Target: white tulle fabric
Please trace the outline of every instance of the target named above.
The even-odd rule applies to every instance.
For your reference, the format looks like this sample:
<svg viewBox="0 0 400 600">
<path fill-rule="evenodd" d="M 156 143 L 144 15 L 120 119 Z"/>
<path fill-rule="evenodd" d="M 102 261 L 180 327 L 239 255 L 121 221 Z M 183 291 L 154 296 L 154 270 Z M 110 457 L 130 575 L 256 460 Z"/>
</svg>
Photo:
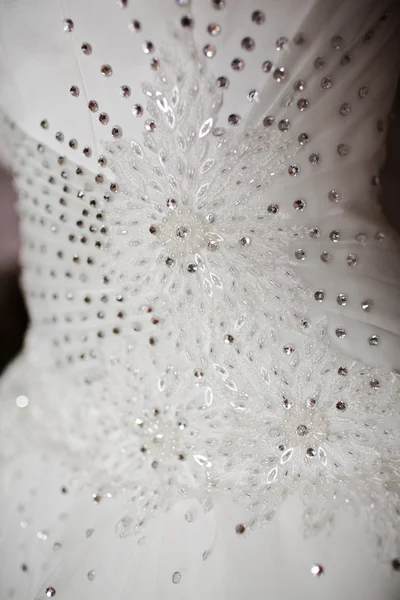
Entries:
<svg viewBox="0 0 400 600">
<path fill-rule="evenodd" d="M 72 3 L 51 8 L 44 1 L 32 19 L 45 19 L 49 43 L 69 35 L 74 42 L 64 50 L 71 57 L 85 40 L 93 42 L 93 73 L 77 59 L 79 96 L 67 111 L 52 102 L 40 113 L 41 132 L 14 108 L 9 87 L 0 97 L 4 111 L 2 131 L 20 196 L 23 280 L 32 320 L 24 351 L 2 380 L 1 590 L 4 598 L 201 598 L 349 598 L 395 600 L 399 588 L 400 432 L 398 243 L 379 211 L 379 172 L 383 163 L 388 114 L 396 81 L 397 11 L 366 0 L 355 7 L 347 2 L 286 2 L 265 1 L 254 7 L 235 2 L 193 3 L 106 6 Z M 143 74 L 139 55 L 133 71 L 116 68 L 133 17 L 157 49 L 157 64 Z M 105 63 L 143 106 L 143 116 L 127 118 L 115 99 L 95 77 Z M 91 98 L 120 121 L 107 129 L 91 120 L 86 104 Z M 218 19 L 222 38 L 210 38 L 218 53 L 209 61 L 197 37 Z M 8 32 L 3 32 L 4 57 L 22 50 Z M 53 66 L 55 79 L 70 77 L 72 65 Z M 156 6 L 159 14 L 172 13 L 167 26 L 151 19 Z M 31 81 L 16 73 L 17 85 L 36 94 Z M 243 56 L 244 72 L 231 71 L 230 61 Z M 214 80 L 226 72 L 230 88 L 221 90 Z M 84 167 L 76 160 L 76 148 L 87 147 Z M 240 41 L 251 34 L 256 50 L 249 52 Z M 65 97 L 65 89 L 49 89 L 49 98 Z M 89 25 L 92 10 L 108 18 Z M 194 28 L 181 28 L 180 21 L 187 13 Z M 12 25 L 13 10 L 4 7 L 5 22 Z M 64 18 L 70 18 L 74 25 L 63 32 Z M 259 68 L 270 55 L 272 67 Z M 252 16 L 257 8 L 266 18 Z"/>
</svg>

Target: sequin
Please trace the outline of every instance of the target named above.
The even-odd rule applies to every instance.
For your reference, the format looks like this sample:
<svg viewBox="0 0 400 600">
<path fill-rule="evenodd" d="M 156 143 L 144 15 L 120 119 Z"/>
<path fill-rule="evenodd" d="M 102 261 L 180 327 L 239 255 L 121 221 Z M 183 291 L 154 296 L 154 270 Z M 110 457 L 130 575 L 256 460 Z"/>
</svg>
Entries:
<svg viewBox="0 0 400 600">
<path fill-rule="evenodd" d="M 212 0 L 212 4 L 214 8 L 220 10 L 224 8 L 225 6 L 225 0 Z"/>
<path fill-rule="evenodd" d="M 326 76 L 321 81 L 321 87 L 324 89 L 328 89 L 332 87 L 333 83 L 331 78 Z"/>
<path fill-rule="evenodd" d="M 273 116 L 266 116 L 263 120 L 263 124 L 265 127 L 269 127 L 272 126 L 275 120 Z"/>
<path fill-rule="evenodd" d="M 194 26 L 194 22 L 192 18 L 188 15 L 187 15 L 181 18 L 181 24 L 183 28 L 188 29 L 192 28 Z"/>
<path fill-rule="evenodd" d="M 305 90 L 306 86 L 306 85 L 305 81 L 301 80 L 298 80 L 294 83 L 293 88 L 295 92 L 300 92 Z"/>
<path fill-rule="evenodd" d="M 289 130 L 290 126 L 290 121 L 287 119 L 282 119 L 278 124 L 279 129 L 284 132 Z"/>
<path fill-rule="evenodd" d="M 299 249 L 295 251 L 295 258 L 298 260 L 304 260 L 306 258 L 306 254 L 304 250 L 300 249 Z"/>
<path fill-rule="evenodd" d="M 317 69 L 321 69 L 324 68 L 325 64 L 325 59 L 322 57 L 317 57 L 317 58 L 314 63 L 314 65 Z"/>
<path fill-rule="evenodd" d="M 306 202 L 304 200 L 300 199 L 294 201 L 293 206 L 297 211 L 302 211 L 304 210 L 306 206 Z"/>
<path fill-rule="evenodd" d="M 338 410 L 342 412 L 346 410 L 346 405 L 344 401 L 338 401 L 336 404 L 337 411 Z"/>
<path fill-rule="evenodd" d="M 309 162 L 314 166 L 316 166 L 320 164 L 321 160 L 320 154 L 313 152 L 315 153 L 310 154 L 309 157 Z"/>
<path fill-rule="evenodd" d="M 241 43 L 242 48 L 248 51 L 250 51 L 254 50 L 255 46 L 255 41 L 250 37 L 244 37 Z"/>
<path fill-rule="evenodd" d="M 21 395 L 16 398 L 16 404 L 18 408 L 25 408 L 28 406 L 29 402 L 29 401 L 28 397 L 24 395 Z"/>
<path fill-rule="evenodd" d="M 99 122 L 103 125 L 104 125 L 108 124 L 109 120 L 109 117 L 107 113 L 100 113 L 99 117 Z"/>
<path fill-rule="evenodd" d="M 340 233 L 338 230 L 334 230 L 330 232 L 329 236 L 332 242 L 338 242 L 340 238 Z"/>
<path fill-rule="evenodd" d="M 240 523 L 236 525 L 235 530 L 238 535 L 240 535 L 244 533 L 246 529 L 245 525 L 241 523 Z"/>
<path fill-rule="evenodd" d="M 338 50 L 342 47 L 343 43 L 343 38 L 339 35 L 335 35 L 331 40 L 331 45 L 333 49 Z"/>
<path fill-rule="evenodd" d="M 112 128 L 111 133 L 114 138 L 120 138 L 122 135 L 122 131 L 121 127 L 117 126 L 116 126 Z"/>
<path fill-rule="evenodd" d="M 150 53 L 154 52 L 154 44 L 150 41 L 145 41 L 142 45 L 143 52 L 146 54 L 150 54 Z"/>
<path fill-rule="evenodd" d="M 365 86 L 364 86 L 360 88 L 359 92 L 359 96 L 361 99 L 365 98 L 368 94 L 369 89 Z"/>
<path fill-rule="evenodd" d="M 97 112 L 99 107 L 98 108 L 98 103 L 94 100 L 90 100 L 88 103 L 88 107 L 91 112 Z"/>
<path fill-rule="evenodd" d="M 141 31 L 141 24 L 138 20 L 135 20 L 131 21 L 128 27 L 132 32 L 137 33 Z"/>
<path fill-rule="evenodd" d="M 300 173 L 300 167 L 297 165 L 290 165 L 288 169 L 288 172 L 290 176 L 297 177 Z"/>
<path fill-rule="evenodd" d="M 283 37 L 278 38 L 275 45 L 276 45 L 276 49 L 279 51 L 283 50 L 285 48 L 289 41 L 287 37 L 281 36 Z"/>
<path fill-rule="evenodd" d="M 329 263 L 331 262 L 333 257 L 332 256 L 329 252 L 325 251 L 321 253 L 320 257 L 321 261 L 325 263 Z"/>
</svg>

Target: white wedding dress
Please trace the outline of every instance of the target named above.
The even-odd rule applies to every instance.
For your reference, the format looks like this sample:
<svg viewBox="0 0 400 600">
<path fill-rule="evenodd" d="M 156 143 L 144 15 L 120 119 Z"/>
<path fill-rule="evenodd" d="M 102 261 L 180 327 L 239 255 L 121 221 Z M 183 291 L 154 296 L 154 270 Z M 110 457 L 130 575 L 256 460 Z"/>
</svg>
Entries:
<svg viewBox="0 0 400 600">
<path fill-rule="evenodd" d="M 19 197 L 22 279 L 31 318 L 23 352 L 1 379 L 0 599 L 121 600 L 306 600 L 399 600 L 400 594 L 400 255 L 397 237 L 382 217 L 380 177 L 399 65 L 399 3 L 373 0 L 94 0 L 1 0 L 0 5 L 0 154 L 13 170 Z"/>
</svg>

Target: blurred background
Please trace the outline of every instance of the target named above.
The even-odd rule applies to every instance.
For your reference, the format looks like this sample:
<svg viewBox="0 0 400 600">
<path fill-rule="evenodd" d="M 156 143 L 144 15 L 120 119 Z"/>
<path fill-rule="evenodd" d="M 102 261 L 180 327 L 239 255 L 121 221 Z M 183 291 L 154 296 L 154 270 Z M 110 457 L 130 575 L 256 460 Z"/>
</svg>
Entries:
<svg viewBox="0 0 400 600">
<path fill-rule="evenodd" d="M 24 334 L 28 324 L 28 317 L 25 304 L 19 282 L 18 251 L 19 244 L 18 235 L 18 222 L 15 210 L 15 195 L 12 185 L 10 173 L 0 166 L 0 374 L 21 348 Z M 389 123 L 388 158 L 381 177 L 382 187 L 382 198 L 383 208 L 390 223 L 400 232 L 400 102 L 400 85 Z"/>
</svg>

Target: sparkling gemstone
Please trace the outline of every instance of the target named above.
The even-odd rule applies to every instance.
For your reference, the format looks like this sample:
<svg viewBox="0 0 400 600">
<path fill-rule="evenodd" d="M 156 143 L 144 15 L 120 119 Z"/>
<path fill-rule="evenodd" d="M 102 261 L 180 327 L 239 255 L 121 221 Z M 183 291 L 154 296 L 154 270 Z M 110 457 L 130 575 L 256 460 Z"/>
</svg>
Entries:
<svg viewBox="0 0 400 600">
<path fill-rule="evenodd" d="M 272 70 L 273 64 L 270 60 L 267 60 L 263 62 L 261 66 L 263 72 L 268 73 Z"/>
<path fill-rule="evenodd" d="M 279 51 L 283 50 L 288 43 L 289 41 L 287 37 L 283 36 L 279 38 L 278 38 L 276 42 L 276 49 Z"/>
<path fill-rule="evenodd" d="M 224 76 L 221 76 L 217 78 L 216 83 L 217 87 L 221 88 L 225 88 L 225 89 L 229 87 L 229 82 L 228 78 Z"/>
<path fill-rule="evenodd" d="M 188 228 L 184 226 L 179 226 L 176 231 L 176 234 L 179 239 L 184 239 L 188 236 L 189 232 Z"/>
<path fill-rule="evenodd" d="M 84 147 L 83 152 L 82 150 L 83 154 L 87 157 L 90 157 L 92 155 L 92 151 L 90 147 Z"/>
<path fill-rule="evenodd" d="M 308 429 L 306 425 L 302 424 L 296 428 L 296 432 L 299 436 L 303 437 L 304 436 L 308 433 Z"/>
<path fill-rule="evenodd" d="M 332 260 L 332 256 L 329 252 L 325 251 L 321 253 L 320 258 L 322 262 L 326 263 L 330 263 Z"/>
<path fill-rule="evenodd" d="M 251 102 L 258 98 L 258 94 L 257 90 L 254 90 L 254 89 L 250 91 L 249 92 L 247 95 L 247 99 Z"/>
<path fill-rule="evenodd" d="M 234 339 L 232 335 L 228 334 L 227 333 L 224 337 L 224 342 L 229 345 L 233 343 Z"/>
<path fill-rule="evenodd" d="M 304 210 L 306 206 L 306 202 L 304 200 L 300 199 L 297 200 L 293 202 L 293 206 L 295 210 L 300 211 Z"/>
<path fill-rule="evenodd" d="M 57 132 L 55 136 L 56 140 L 60 142 L 63 142 L 64 140 L 64 134 L 61 132 Z"/>
<path fill-rule="evenodd" d="M 342 338 L 346 337 L 346 330 L 342 327 L 337 327 L 335 331 L 336 337 L 340 338 L 338 339 L 344 339 Z"/>
<path fill-rule="evenodd" d="M 270 204 L 267 208 L 268 213 L 273 214 L 277 214 L 279 210 L 279 206 L 276 204 Z"/>
<path fill-rule="evenodd" d="M 297 165 L 290 165 L 288 169 L 288 172 L 290 176 L 297 177 L 300 173 L 300 167 Z"/>
<path fill-rule="evenodd" d="M 216 47 L 210 44 L 208 44 L 203 47 L 203 51 L 204 55 L 208 58 L 210 58 L 214 57 L 216 53 Z"/>
<path fill-rule="evenodd" d="M 91 112 L 97 112 L 98 108 L 98 103 L 94 100 L 90 100 L 88 103 L 88 107 Z"/>
<path fill-rule="evenodd" d="M 322 566 L 320 565 L 313 565 L 311 568 L 311 574 L 315 577 L 319 577 L 323 576 L 324 570 Z"/>
<path fill-rule="evenodd" d="M 325 296 L 325 292 L 322 290 L 318 290 L 314 293 L 314 297 L 318 302 L 322 302 L 324 300 Z"/>
<path fill-rule="evenodd" d="M 306 133 L 302 133 L 298 135 L 298 140 L 301 145 L 304 145 L 309 142 L 310 139 L 308 134 Z"/>
<path fill-rule="evenodd" d="M 342 143 L 337 146 L 338 155 L 339 154 L 340 156 L 344 156 L 348 154 L 350 149 L 348 148 L 350 147 L 346 144 Z"/>
<path fill-rule="evenodd" d="M 253 39 L 250 37 L 244 37 L 241 43 L 242 48 L 248 51 L 252 51 L 255 47 L 255 43 Z"/>
<path fill-rule="evenodd" d="M 348 299 L 347 295 L 343 294 L 339 294 L 337 297 L 337 303 L 341 306 L 345 306 L 347 303 Z"/>
<path fill-rule="evenodd" d="M 50 598 L 55 596 L 56 595 L 56 591 L 54 587 L 50 586 L 45 589 L 45 592 L 46 596 Z"/>
<path fill-rule="evenodd" d="M 188 272 L 191 273 L 195 273 L 197 270 L 197 265 L 194 263 L 190 263 L 187 268 Z"/>
<path fill-rule="evenodd" d="M 284 81 L 286 74 L 285 69 L 282 67 L 280 67 L 275 69 L 273 75 L 274 79 L 278 82 L 280 82 Z"/>
<path fill-rule="evenodd" d="M 365 86 L 364 86 L 360 88 L 359 92 L 359 96 L 361 99 L 365 98 L 368 94 L 369 89 Z"/>
<path fill-rule="evenodd" d="M 95 578 L 95 572 L 94 570 L 90 570 L 87 574 L 87 578 L 89 581 L 93 581 Z"/>
<path fill-rule="evenodd" d="M 176 209 L 177 203 L 175 199 L 171 198 L 170 198 L 166 200 L 167 209 L 168 207 L 171 211 L 172 210 Z"/>
<path fill-rule="evenodd" d="M 288 355 L 293 354 L 295 351 L 295 347 L 291 344 L 285 344 L 283 348 L 283 352 Z"/>
<path fill-rule="evenodd" d="M 80 92 L 78 87 L 74 85 L 70 87 L 70 92 L 73 97 L 78 97 Z"/>
<path fill-rule="evenodd" d="M 139 117 L 142 116 L 143 112 L 143 107 L 139 104 L 135 104 L 132 109 L 132 112 L 135 117 Z"/>
<path fill-rule="evenodd" d="M 48 121 L 45 119 L 43 120 L 42 120 L 40 124 L 43 129 L 48 129 L 49 125 Z"/>
<path fill-rule="evenodd" d="M 246 246 L 250 245 L 251 241 L 252 240 L 248 237 L 244 236 L 239 241 L 240 245 L 245 246 Z"/>
<path fill-rule="evenodd" d="M 171 257 L 167 257 L 165 261 L 165 263 L 167 267 L 171 267 L 174 266 L 175 262 L 175 260 Z"/>
<path fill-rule="evenodd" d="M 341 401 L 338 401 L 336 404 L 336 406 L 337 410 L 341 411 L 345 411 L 346 410 L 346 406 L 345 402 Z"/>
<path fill-rule="evenodd" d="M 244 66 L 244 60 L 239 58 L 236 58 L 232 60 L 231 65 L 232 69 L 236 71 L 240 71 L 243 70 Z"/>
<path fill-rule="evenodd" d="M 328 197 L 331 202 L 335 202 L 336 203 L 340 201 L 341 199 L 341 193 L 336 190 L 330 190 L 328 194 Z"/>
<path fill-rule="evenodd" d="M 154 50 L 154 46 L 152 42 L 150 41 L 145 41 L 142 45 L 143 52 L 146 54 L 149 54 L 153 52 Z"/>
<path fill-rule="evenodd" d="M 280 130 L 284 132 L 289 130 L 290 126 L 290 122 L 289 119 L 285 119 L 287 118 L 280 120 L 278 126 Z"/>
<path fill-rule="evenodd" d="M 380 339 L 378 335 L 374 334 L 368 338 L 368 342 L 370 346 L 377 346 L 379 343 Z"/>
<path fill-rule="evenodd" d="M 150 132 L 154 132 L 156 129 L 156 124 L 153 120 L 149 119 L 147 121 L 146 119 L 144 126 L 146 131 Z"/>
<path fill-rule="evenodd" d="M 112 136 L 115 138 L 120 138 L 122 135 L 122 131 L 121 127 L 117 126 L 114 126 L 111 131 Z"/>
<path fill-rule="evenodd" d="M 141 24 L 138 20 L 134 20 L 129 24 L 129 28 L 132 32 L 137 33 L 141 30 Z"/>
<path fill-rule="evenodd" d="M 370 380 L 370 387 L 373 389 L 378 389 L 380 388 L 380 384 L 379 380 L 378 380 L 374 378 Z"/>
<path fill-rule="evenodd" d="M 69 148 L 76 149 L 78 147 L 78 143 L 76 139 L 72 139 L 70 141 L 69 139 L 68 145 L 71 147 Z"/>
<path fill-rule="evenodd" d="M 342 366 L 338 368 L 338 374 L 341 376 L 347 376 L 348 372 L 347 368 Z"/>
<path fill-rule="evenodd" d="M 305 81 L 301 80 L 297 80 L 293 85 L 294 91 L 298 92 L 306 90 L 305 89 L 306 85 Z"/>
<path fill-rule="evenodd" d="M 109 117 L 108 117 L 107 113 L 100 113 L 99 118 L 99 122 L 104 125 L 106 125 L 109 121 Z"/>
<path fill-rule="evenodd" d="M 356 266 L 358 261 L 358 260 L 355 254 L 349 254 L 346 259 L 347 264 L 350 266 Z"/>
<path fill-rule="evenodd" d="M 352 108 L 351 110 L 351 106 L 349 103 L 345 102 L 346 103 L 342 103 L 339 109 L 339 111 L 340 115 L 346 117 L 350 115 Z"/>
<path fill-rule="evenodd" d="M 313 409 L 314 409 L 317 403 L 317 400 L 315 398 L 311 397 L 309 399 L 308 397 L 306 404 L 308 408 Z"/>
<path fill-rule="evenodd" d="M 332 230 L 334 231 L 330 232 L 329 236 L 332 242 L 338 242 L 340 238 L 340 232 L 337 230 Z"/>
<path fill-rule="evenodd" d="M 215 23 L 212 23 L 208 25 L 207 30 L 209 34 L 214 36 L 218 35 L 221 31 L 221 26 Z"/>
<path fill-rule="evenodd" d="M 90 43 L 84 42 L 83 44 L 82 42 L 81 48 L 82 52 L 86 55 L 90 55 L 92 52 L 92 47 Z"/>
<path fill-rule="evenodd" d="M 293 401 L 291 401 L 286 398 L 283 401 L 283 405 L 286 410 L 290 410 L 290 407 L 291 409 L 293 405 Z"/>
<path fill-rule="evenodd" d="M 228 118 L 228 123 L 233 126 L 235 126 L 239 124 L 240 120 L 240 116 L 237 114 L 230 114 Z"/>
<path fill-rule="evenodd" d="M 257 10 L 252 13 L 252 21 L 258 25 L 260 25 L 264 23 L 265 21 L 265 15 L 262 11 L 258 10 Z"/>
<path fill-rule="evenodd" d="M 321 86 L 323 89 L 327 89 L 331 88 L 333 83 L 331 78 L 327 76 L 321 80 Z"/>
<path fill-rule="evenodd" d="M 316 450 L 313 448 L 311 447 L 307 449 L 306 453 L 308 457 L 315 457 L 316 455 Z"/>
<path fill-rule="evenodd" d="M 125 98 L 130 96 L 131 94 L 131 90 L 129 86 L 125 85 L 124 85 L 120 87 L 120 95 Z"/>
<path fill-rule="evenodd" d="M 321 161 L 321 158 L 319 154 L 317 153 L 311 153 L 309 157 L 309 161 L 313 166 L 317 166 Z"/>
<path fill-rule="evenodd" d="M 273 125 L 275 119 L 273 118 L 275 117 L 268 115 L 270 116 L 266 116 L 263 121 L 263 125 L 266 127 L 269 127 Z"/>
<path fill-rule="evenodd" d="M 318 239 L 320 236 L 320 232 L 319 228 L 315 227 L 311 227 L 308 233 L 310 238 L 314 239 Z"/>
<path fill-rule="evenodd" d="M 106 65 L 102 65 L 100 70 L 101 70 L 102 75 L 106 77 L 110 77 L 112 74 L 112 68 L 110 65 L 104 64 Z"/>
<path fill-rule="evenodd" d="M 361 306 L 363 311 L 368 312 L 372 309 L 373 305 L 372 301 L 367 299 L 367 300 L 362 301 Z"/>
<path fill-rule="evenodd" d="M 240 523 L 241 524 L 237 524 L 235 528 L 236 533 L 239 535 L 243 534 L 245 532 L 246 528 L 244 524 Z"/>
<path fill-rule="evenodd" d="M 74 24 L 72 20 L 70 19 L 64 19 L 63 24 L 63 28 L 64 32 L 72 32 L 74 29 Z"/>
<path fill-rule="evenodd" d="M 174 572 L 172 576 L 172 582 L 175 584 L 179 584 L 181 580 L 181 574 L 178 572 Z"/>
<path fill-rule="evenodd" d="M 309 100 L 306 98 L 300 98 L 297 103 L 297 107 L 302 111 L 306 110 L 309 106 Z"/>
<path fill-rule="evenodd" d="M 211 240 L 207 243 L 207 247 L 209 251 L 214 252 L 219 249 L 219 244 L 217 240 Z"/>
</svg>

